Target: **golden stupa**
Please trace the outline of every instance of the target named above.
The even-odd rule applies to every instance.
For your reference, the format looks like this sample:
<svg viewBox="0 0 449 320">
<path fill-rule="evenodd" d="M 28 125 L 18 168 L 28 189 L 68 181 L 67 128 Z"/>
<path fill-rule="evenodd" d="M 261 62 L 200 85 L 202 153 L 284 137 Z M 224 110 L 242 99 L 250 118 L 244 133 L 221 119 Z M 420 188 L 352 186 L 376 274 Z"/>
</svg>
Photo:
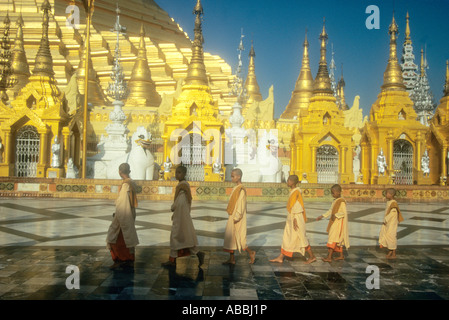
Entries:
<svg viewBox="0 0 449 320">
<path fill-rule="evenodd" d="M 174 166 L 182 164 L 188 167 L 188 179 L 211 181 L 220 181 L 224 175 L 212 172 L 214 164 L 221 166 L 224 162 L 224 143 L 225 139 L 223 122 L 218 119 L 218 105 L 212 95 L 204 61 L 202 23 L 203 8 L 200 0 L 197 0 L 194 10 L 195 17 L 194 40 L 192 44 L 192 50 L 193 54 L 188 67 L 186 78 L 179 96 L 174 102 L 171 115 L 165 123 L 163 136 L 164 144 L 164 159 L 169 159 Z M 191 172 L 195 172 L 195 168 L 199 168 L 201 172 L 197 172 L 195 177 Z M 164 178 L 170 178 L 169 174 Z"/>
<path fill-rule="evenodd" d="M 311 183 L 335 183 L 348 184 L 353 181 L 352 164 L 352 153 L 353 145 L 352 138 L 353 132 L 344 126 L 344 115 L 342 110 L 337 106 L 335 97 L 331 88 L 331 83 L 326 58 L 326 44 L 328 37 L 324 23 L 320 37 L 320 58 L 318 71 L 312 86 L 312 95 L 306 108 L 299 110 L 299 127 L 294 133 L 291 143 L 292 154 L 291 159 L 291 171 Z"/>
<path fill-rule="evenodd" d="M 363 183 L 368 184 L 422 184 L 427 183 L 428 178 L 423 175 L 421 168 L 421 159 L 425 151 L 425 139 L 427 128 L 417 120 L 417 115 L 413 107 L 413 103 L 403 82 L 402 71 L 398 63 L 396 42 L 398 33 L 398 27 L 393 16 L 389 29 L 390 40 L 389 57 L 380 92 L 370 111 L 369 120 L 362 129 L 361 148 L 361 172 L 363 176 Z"/>
<path fill-rule="evenodd" d="M 446 75 L 444 89 L 443 93 L 444 95 L 441 99 L 430 124 L 430 130 L 426 137 L 428 154 L 430 159 L 430 179 L 433 184 L 445 185 L 448 173 L 447 164 L 447 160 L 449 148 L 449 60 L 446 63 Z"/>
<path fill-rule="evenodd" d="M 87 156 L 94 156 L 97 151 L 97 145 L 109 122 L 109 114 L 113 108 L 111 100 L 107 95 L 107 88 L 111 80 L 112 63 L 117 40 L 116 34 L 112 30 L 116 16 L 116 5 L 120 6 L 120 22 L 127 28 L 126 35 L 120 34 L 119 43 L 121 54 L 120 61 L 130 93 L 125 102 L 126 124 L 131 133 L 139 126 L 145 126 L 153 135 L 153 150 L 158 164 L 163 162 L 163 141 L 161 135 L 175 98 L 179 95 L 183 80 L 187 77 L 189 63 L 193 56 L 191 40 L 178 24 L 153 0 L 122 0 L 118 1 L 96 1 L 90 28 L 89 72 L 89 122 L 87 128 Z M 14 100 L 29 82 L 36 81 L 38 76 L 51 87 L 44 93 L 50 96 L 46 101 L 55 101 L 64 96 L 64 112 L 71 118 L 70 123 L 64 130 L 59 129 L 48 136 L 65 134 L 64 139 L 72 142 L 72 146 L 63 152 L 65 157 L 62 161 L 67 162 L 68 157 L 80 158 L 80 135 L 83 125 L 82 117 L 86 58 L 84 43 L 86 34 L 86 17 L 82 1 L 58 0 L 12 0 L 0 3 L 0 9 L 7 14 L 11 22 L 9 31 L 12 47 L 11 66 L 15 85 L 7 90 L 10 105 L 1 105 L 0 123 L 5 129 L 1 133 L 0 140 L 5 147 L 7 139 L 14 141 L 18 128 L 6 128 L 7 124 L 2 119 L 9 120 L 15 111 L 10 106 L 21 104 L 23 99 Z M 211 99 L 215 101 L 216 114 L 230 115 L 236 97 L 230 96 L 230 83 L 233 79 L 231 68 L 221 57 L 204 52 L 203 57 Z M 38 54 L 42 36 L 42 15 L 41 8 L 47 2 L 50 9 L 47 16 L 46 43 L 45 54 Z M 14 160 L 3 149 L 3 162 L 12 168 Z M 73 17 L 79 14 L 79 21 L 70 19 L 66 9 L 71 5 Z M 42 117 L 41 126 L 50 125 Z M 44 74 L 41 70 L 49 70 L 50 75 Z M 15 175 L 8 170 L 3 175 Z M 50 166 L 48 154 L 46 167 Z M 10 132 L 10 137 L 6 137 L 6 131 Z"/>
</svg>

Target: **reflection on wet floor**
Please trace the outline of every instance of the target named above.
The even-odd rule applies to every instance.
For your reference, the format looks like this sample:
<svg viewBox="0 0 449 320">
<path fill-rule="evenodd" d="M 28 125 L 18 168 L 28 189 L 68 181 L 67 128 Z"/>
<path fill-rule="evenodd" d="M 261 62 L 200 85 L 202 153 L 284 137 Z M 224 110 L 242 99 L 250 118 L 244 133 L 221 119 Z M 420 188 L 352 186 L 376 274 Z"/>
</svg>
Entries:
<svg viewBox="0 0 449 320">
<path fill-rule="evenodd" d="M 248 203 L 248 245 L 257 252 L 255 265 L 249 265 L 246 254 L 237 255 L 236 266 L 225 266 L 221 263 L 228 259 L 228 253 L 222 251 L 223 235 L 227 217 L 225 202 L 205 201 L 193 203 L 192 216 L 200 247 L 206 253 L 204 265 L 199 270 L 196 257 L 179 258 L 175 269 L 165 269 L 160 265 L 167 260 L 171 224 L 170 201 L 140 201 L 137 213 L 136 226 L 141 245 L 136 248 L 135 268 L 113 271 L 108 268 L 113 263 L 104 242 L 114 207 L 114 200 L 28 199 L 0 199 L 0 300 L 114 300 L 280 300 L 323 300 L 352 300 L 449 299 L 449 206 L 441 203 L 415 204 L 400 204 L 405 221 L 398 228 L 398 259 L 390 260 L 385 259 L 386 252 L 378 248 L 377 241 L 385 210 L 385 204 L 348 203 L 351 248 L 345 254 L 345 261 L 323 262 L 320 258 L 326 256 L 327 221 L 320 222 L 313 219 L 329 209 L 329 203 L 305 202 L 308 220 L 306 224 L 308 239 L 318 260 L 309 266 L 304 264 L 305 258 L 298 254 L 281 264 L 268 261 L 279 255 L 286 215 L 284 203 Z M 80 289 L 67 289 L 66 282 L 70 274 L 65 272 L 68 265 L 79 267 Z M 379 272 L 379 289 L 370 289 L 374 274 L 367 270 L 367 266 L 374 266 Z"/>
<path fill-rule="evenodd" d="M 297 255 L 281 264 L 269 262 L 278 252 L 278 248 L 256 248 L 257 256 L 255 265 L 249 265 L 246 255 L 237 255 L 237 263 L 233 266 L 221 265 L 228 255 L 219 248 L 208 248 L 204 250 L 206 256 L 204 265 L 198 269 L 196 257 L 179 258 L 176 268 L 163 268 L 160 264 L 168 258 L 168 248 L 154 248 L 142 247 L 137 250 L 134 268 L 122 268 L 114 271 L 108 270 L 112 261 L 106 249 L 96 248 L 4 247 L 0 249 L 0 300 L 60 300 L 186 300 L 291 300 L 295 299 L 316 300 L 330 299 L 335 300 L 354 300 L 375 299 L 390 300 L 411 299 L 424 300 L 449 299 L 449 247 L 416 248 L 406 247 L 398 249 L 398 258 L 392 261 L 385 259 L 385 251 L 378 248 L 363 247 L 351 248 L 343 261 L 324 262 L 320 260 L 310 265 L 305 265 L 303 256 Z M 69 290 L 65 283 L 70 274 L 65 272 L 68 265 L 75 265 L 80 269 L 79 289 Z M 379 289 L 370 289 L 367 282 L 372 273 L 366 270 L 368 266 L 376 266 L 379 271 Z M 326 254 L 325 248 L 316 248 L 316 255 L 323 258 Z"/>
</svg>

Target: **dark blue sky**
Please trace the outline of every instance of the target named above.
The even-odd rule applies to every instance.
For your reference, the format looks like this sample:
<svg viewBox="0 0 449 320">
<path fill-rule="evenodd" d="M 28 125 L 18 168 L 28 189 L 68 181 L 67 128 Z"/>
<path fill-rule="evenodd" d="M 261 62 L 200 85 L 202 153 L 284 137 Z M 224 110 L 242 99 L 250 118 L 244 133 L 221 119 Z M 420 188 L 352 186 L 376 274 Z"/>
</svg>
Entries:
<svg viewBox="0 0 449 320">
<path fill-rule="evenodd" d="M 203 33 L 205 40 L 205 51 L 221 56 L 232 68 L 234 73 L 237 62 L 237 48 L 242 27 L 245 35 L 244 70 L 245 76 L 251 40 L 253 40 L 256 53 L 256 74 L 263 98 L 267 97 L 270 86 L 274 85 L 275 111 L 276 119 L 284 111 L 289 101 L 301 67 L 302 49 L 306 27 L 308 32 L 310 58 L 312 73 L 315 78 L 318 67 L 320 42 L 318 38 L 322 28 L 323 16 L 326 20 L 326 29 L 329 37 L 327 60 L 329 65 L 331 58 L 331 44 L 333 45 L 337 67 L 336 76 L 340 77 L 342 63 L 346 89 L 347 104 L 351 106 L 356 95 L 360 96 L 360 105 L 364 110 L 364 115 L 368 114 L 380 91 L 389 53 L 389 41 L 388 28 L 392 19 L 393 10 L 399 27 L 398 50 L 398 59 L 401 59 L 405 25 L 405 18 L 408 10 L 410 17 L 411 36 L 414 48 L 415 62 L 419 65 L 421 48 L 427 48 L 428 74 L 431 87 L 436 103 L 441 99 L 445 76 L 446 62 L 449 58 L 449 25 L 448 20 L 449 0 L 327 0 L 313 1 L 291 0 L 202 0 L 204 11 Z M 192 13 L 196 0 L 155 0 L 193 39 L 194 17 Z M 380 29 L 367 29 L 365 23 L 370 14 L 365 13 L 368 5 L 376 5 L 380 12 Z"/>
</svg>

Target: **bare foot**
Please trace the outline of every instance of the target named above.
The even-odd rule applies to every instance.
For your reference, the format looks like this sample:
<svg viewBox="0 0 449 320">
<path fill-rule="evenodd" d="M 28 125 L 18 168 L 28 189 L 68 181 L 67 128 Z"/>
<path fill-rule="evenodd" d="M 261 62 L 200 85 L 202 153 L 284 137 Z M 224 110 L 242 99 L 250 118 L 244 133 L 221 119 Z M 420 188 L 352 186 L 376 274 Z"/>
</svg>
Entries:
<svg viewBox="0 0 449 320">
<path fill-rule="evenodd" d="M 396 255 L 392 255 L 388 256 L 388 254 L 386 258 L 389 259 L 396 259 Z"/>
<path fill-rule="evenodd" d="M 335 257 L 334 260 L 344 260 L 344 257 L 342 256 L 337 256 L 339 257 Z"/>
<path fill-rule="evenodd" d="M 255 251 L 251 251 L 249 254 L 250 260 L 249 264 L 253 264 L 255 261 L 255 257 L 256 253 Z"/>
<path fill-rule="evenodd" d="M 332 262 L 332 259 L 330 258 L 322 258 L 322 261 L 326 262 L 330 262 L 328 263 Z"/>
<path fill-rule="evenodd" d="M 278 257 L 277 258 L 269 260 L 271 262 L 283 263 L 283 259 L 284 258 Z"/>
<path fill-rule="evenodd" d="M 313 258 L 309 258 L 306 262 L 303 263 L 305 264 L 310 264 L 316 261 L 316 259 L 314 256 Z"/>
</svg>

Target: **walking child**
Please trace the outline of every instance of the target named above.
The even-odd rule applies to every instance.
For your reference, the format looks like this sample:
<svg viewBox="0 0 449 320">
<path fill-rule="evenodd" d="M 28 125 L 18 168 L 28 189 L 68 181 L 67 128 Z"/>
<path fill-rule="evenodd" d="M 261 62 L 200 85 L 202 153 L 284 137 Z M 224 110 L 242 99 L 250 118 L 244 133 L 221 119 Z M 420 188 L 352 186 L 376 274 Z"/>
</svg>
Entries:
<svg viewBox="0 0 449 320">
<path fill-rule="evenodd" d="M 394 198 L 396 193 L 396 189 L 390 188 L 385 191 L 385 196 L 387 201 L 386 206 L 385 214 L 383 224 L 380 231 L 379 238 L 379 243 L 381 248 L 385 247 L 389 250 L 386 259 L 396 259 L 397 239 L 397 230 L 398 224 L 404 220 L 400 210 L 397 202 Z"/>
<path fill-rule="evenodd" d="M 135 255 L 135 248 L 139 243 L 135 225 L 137 201 L 135 184 L 131 178 L 130 180 L 130 167 L 128 163 L 122 163 L 119 167 L 119 175 L 123 180 L 120 189 L 118 197 L 115 202 L 116 208 L 111 224 L 108 230 L 106 242 L 114 263 L 109 269 L 115 269 L 123 266 L 130 267 L 134 267 Z"/>
<path fill-rule="evenodd" d="M 246 194 L 246 190 L 242 184 L 241 180 L 242 176 L 242 171 L 237 168 L 232 170 L 231 177 L 232 182 L 236 184 L 231 194 L 227 208 L 227 212 L 229 216 L 226 226 L 224 240 L 224 251 L 229 252 L 231 257 L 225 262 L 222 264 L 235 264 L 235 258 L 234 254 L 237 249 L 240 253 L 242 250 L 247 252 L 250 259 L 250 264 L 254 264 L 256 252 L 250 249 L 247 245 L 247 241 L 246 236 L 247 232 L 246 209 L 247 205 Z"/>
<path fill-rule="evenodd" d="M 327 229 L 328 235 L 328 240 L 327 244 L 328 252 L 328 256 L 322 260 L 326 262 L 331 262 L 333 253 L 335 252 L 340 253 L 338 257 L 334 258 L 334 260 L 344 260 L 343 250 L 343 246 L 345 246 L 347 250 L 350 246 L 349 242 L 348 223 L 348 218 L 346 208 L 346 201 L 341 196 L 342 189 L 340 185 L 336 184 L 331 187 L 331 193 L 334 199 L 330 209 L 324 214 L 315 220 L 320 220 L 324 218 L 330 217 Z"/>
<path fill-rule="evenodd" d="M 191 209 L 192 197 L 189 183 L 185 179 L 187 168 L 183 166 L 177 166 L 175 173 L 175 177 L 179 182 L 175 191 L 174 201 L 171 207 L 172 214 L 172 225 L 170 237 L 170 249 L 169 260 L 161 265 L 165 267 L 176 267 L 176 258 L 191 255 L 197 255 L 199 262 L 199 267 L 204 263 L 204 253 L 198 249 L 198 243 L 195 229 L 190 215 Z"/>
<path fill-rule="evenodd" d="M 283 238 L 280 255 L 276 258 L 269 261 L 282 263 L 285 257 L 286 256 L 291 258 L 294 252 L 298 252 L 305 256 L 305 252 L 306 250 L 310 258 L 304 263 L 309 264 L 317 260 L 313 253 L 306 235 L 306 231 L 305 224 L 307 220 L 303 200 L 300 188 L 296 185 L 299 183 L 299 179 L 297 175 L 290 175 L 287 181 L 287 184 L 290 189 L 289 198 L 287 204 L 287 211 L 288 213 L 286 223 L 284 230 Z"/>
</svg>

